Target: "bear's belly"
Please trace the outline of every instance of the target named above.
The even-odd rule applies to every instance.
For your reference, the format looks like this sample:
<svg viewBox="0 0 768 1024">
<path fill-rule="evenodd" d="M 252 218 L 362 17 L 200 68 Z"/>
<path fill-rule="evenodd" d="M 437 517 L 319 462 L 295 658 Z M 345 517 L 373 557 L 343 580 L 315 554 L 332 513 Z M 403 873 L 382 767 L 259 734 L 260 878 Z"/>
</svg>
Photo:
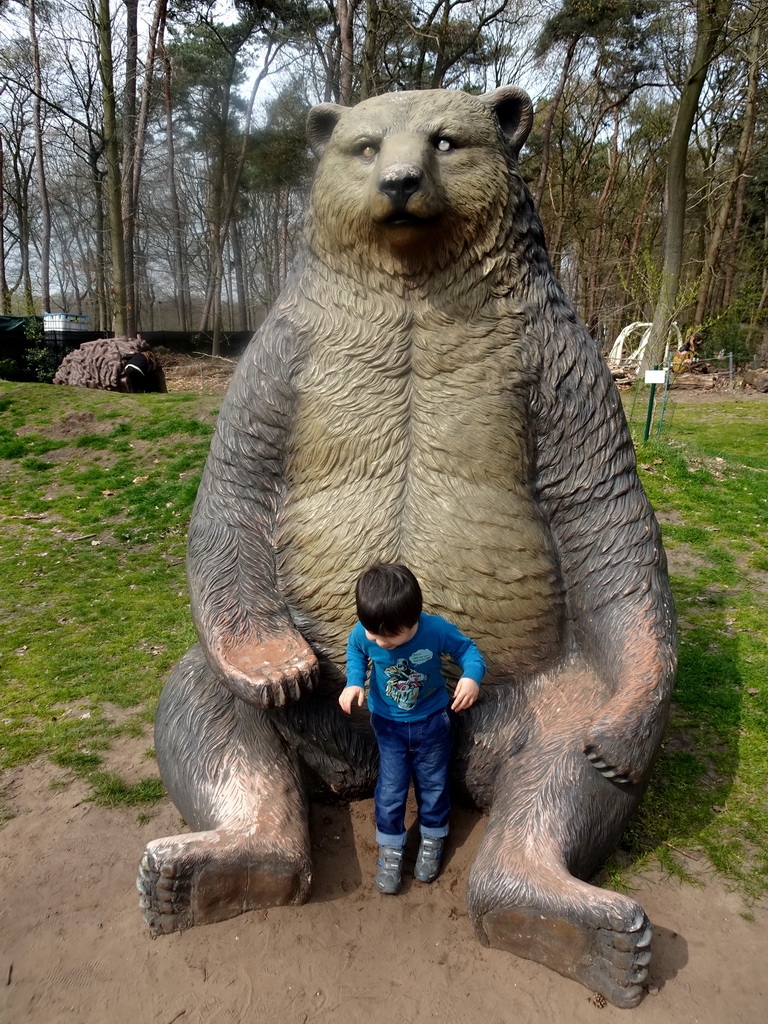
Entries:
<svg viewBox="0 0 768 1024">
<path fill-rule="evenodd" d="M 374 562 L 405 562 L 422 582 L 426 610 L 444 615 L 479 643 L 493 675 L 519 675 L 547 665 L 558 656 L 562 642 L 563 596 L 552 539 L 534 500 L 529 450 L 528 406 L 536 375 L 525 345 L 486 321 L 470 325 L 420 324 L 417 318 L 377 331 L 372 344 L 371 325 L 346 321 L 347 330 L 334 343 L 312 351 L 298 378 L 298 405 L 286 465 L 286 493 L 277 532 L 279 586 L 308 637 L 327 646 L 334 661 L 342 667 L 347 636 L 355 620 L 354 589 L 358 573 Z"/>
</svg>

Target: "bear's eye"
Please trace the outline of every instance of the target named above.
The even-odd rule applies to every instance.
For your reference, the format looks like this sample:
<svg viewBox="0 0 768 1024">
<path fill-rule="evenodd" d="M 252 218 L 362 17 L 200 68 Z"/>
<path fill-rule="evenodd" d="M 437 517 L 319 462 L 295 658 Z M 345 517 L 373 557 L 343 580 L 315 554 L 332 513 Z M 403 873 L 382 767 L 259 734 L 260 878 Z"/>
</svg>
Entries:
<svg viewBox="0 0 768 1024">
<path fill-rule="evenodd" d="M 361 156 L 365 159 L 369 160 L 376 156 L 377 152 L 377 147 L 371 143 L 366 143 L 361 146 L 359 151 Z"/>
<path fill-rule="evenodd" d="M 437 140 L 436 147 L 439 152 L 446 153 L 454 149 L 454 144 L 448 137 L 441 137 Z"/>
</svg>

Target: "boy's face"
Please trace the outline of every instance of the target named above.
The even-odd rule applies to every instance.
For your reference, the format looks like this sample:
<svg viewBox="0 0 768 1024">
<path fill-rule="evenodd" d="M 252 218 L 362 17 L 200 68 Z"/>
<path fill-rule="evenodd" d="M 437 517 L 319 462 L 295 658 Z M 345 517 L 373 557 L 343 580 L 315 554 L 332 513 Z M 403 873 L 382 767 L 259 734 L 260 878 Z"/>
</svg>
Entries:
<svg viewBox="0 0 768 1024">
<path fill-rule="evenodd" d="M 397 633 L 392 635 L 381 635 L 375 634 L 366 629 L 364 634 L 368 640 L 375 643 L 381 648 L 389 650 L 405 644 L 413 638 L 418 628 L 418 620 L 412 627 L 404 628 Z"/>
</svg>

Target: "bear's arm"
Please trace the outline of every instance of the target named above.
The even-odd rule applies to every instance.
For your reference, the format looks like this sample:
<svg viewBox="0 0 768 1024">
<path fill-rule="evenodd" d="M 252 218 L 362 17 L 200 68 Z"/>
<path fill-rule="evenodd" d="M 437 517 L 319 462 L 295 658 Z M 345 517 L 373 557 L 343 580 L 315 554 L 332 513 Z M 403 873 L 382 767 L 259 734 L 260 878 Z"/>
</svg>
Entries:
<svg viewBox="0 0 768 1024">
<path fill-rule="evenodd" d="M 237 697 L 266 708 L 298 699 L 311 685 L 318 666 L 313 652 L 294 625 L 277 588 L 273 534 L 284 491 L 283 464 L 285 446 L 295 402 L 291 379 L 296 348 L 290 323 L 276 315 L 269 317 L 240 360 L 222 408 L 191 520 L 189 534 L 187 563 L 193 618 L 207 658 L 215 674 Z"/>
<path fill-rule="evenodd" d="M 583 749 L 600 771 L 617 781 L 638 782 L 645 776 L 657 749 L 666 719 L 676 663 L 676 625 L 658 524 L 636 474 L 634 451 L 617 390 L 596 346 L 583 328 L 571 319 L 560 332 L 572 343 L 556 345 L 557 330 L 553 331 L 544 352 L 541 386 L 535 409 L 537 424 L 537 483 L 540 500 L 557 545 L 568 602 L 568 613 L 575 645 L 613 694 L 588 726 Z"/>
</svg>

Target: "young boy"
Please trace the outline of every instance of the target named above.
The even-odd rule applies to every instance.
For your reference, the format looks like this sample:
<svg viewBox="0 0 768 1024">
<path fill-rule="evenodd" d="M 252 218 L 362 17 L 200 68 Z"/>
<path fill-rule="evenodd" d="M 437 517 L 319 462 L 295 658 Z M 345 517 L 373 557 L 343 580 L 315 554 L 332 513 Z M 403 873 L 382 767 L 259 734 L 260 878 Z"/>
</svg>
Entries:
<svg viewBox="0 0 768 1024">
<path fill-rule="evenodd" d="M 382 893 L 395 894 L 400 890 L 406 832 L 404 823 L 407 795 L 413 778 L 419 817 L 421 840 L 414 872 L 415 879 L 429 884 L 439 873 L 450 808 L 448 769 L 452 748 L 451 722 L 448 708 L 456 712 L 470 707 L 476 701 L 486 666 L 475 643 L 440 616 L 422 613 L 422 591 L 412 571 L 400 564 L 380 564 L 361 574 L 356 589 L 357 623 L 350 635 L 347 650 L 347 683 L 338 700 L 343 710 L 350 714 L 354 703 L 363 706 L 367 671 L 371 666 L 368 704 L 380 755 L 380 766 L 374 801 L 379 855 L 376 885 Z M 441 654 L 448 654 L 462 669 L 451 701 L 441 669 Z"/>
</svg>

